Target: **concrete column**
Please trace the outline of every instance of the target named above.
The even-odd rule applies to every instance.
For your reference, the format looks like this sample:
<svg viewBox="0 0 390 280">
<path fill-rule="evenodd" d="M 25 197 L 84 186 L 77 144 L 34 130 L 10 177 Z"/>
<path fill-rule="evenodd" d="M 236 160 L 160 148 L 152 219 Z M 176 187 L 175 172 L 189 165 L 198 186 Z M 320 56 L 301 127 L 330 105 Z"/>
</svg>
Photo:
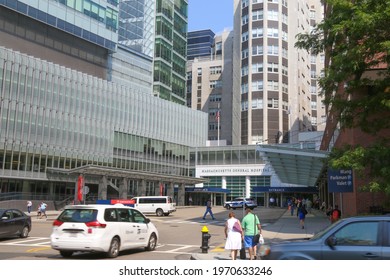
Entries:
<svg viewBox="0 0 390 280">
<path fill-rule="evenodd" d="M 99 183 L 98 190 L 98 199 L 106 200 L 107 198 L 107 180 L 106 176 L 102 176 L 102 177 Z M 76 191 L 77 189 L 77 181 L 76 183 Z"/>
<path fill-rule="evenodd" d="M 127 192 L 128 180 L 127 178 L 123 178 L 119 184 L 119 198 L 123 199 L 127 199 Z"/>
<path fill-rule="evenodd" d="M 146 180 L 142 179 L 144 180 L 141 180 L 141 188 L 139 192 L 141 192 L 137 195 L 140 196 L 145 196 L 146 194 Z"/>
<path fill-rule="evenodd" d="M 185 204 L 185 186 L 184 184 L 180 184 L 179 186 L 178 193 L 178 205 L 180 206 L 184 206 Z"/>
<path fill-rule="evenodd" d="M 167 188 L 167 196 L 169 196 L 173 198 L 174 196 L 174 185 L 171 181 L 171 184 L 170 182 Z"/>
<path fill-rule="evenodd" d="M 251 197 L 250 181 L 250 176 L 246 176 L 245 187 L 245 197 L 247 198 Z"/>
</svg>

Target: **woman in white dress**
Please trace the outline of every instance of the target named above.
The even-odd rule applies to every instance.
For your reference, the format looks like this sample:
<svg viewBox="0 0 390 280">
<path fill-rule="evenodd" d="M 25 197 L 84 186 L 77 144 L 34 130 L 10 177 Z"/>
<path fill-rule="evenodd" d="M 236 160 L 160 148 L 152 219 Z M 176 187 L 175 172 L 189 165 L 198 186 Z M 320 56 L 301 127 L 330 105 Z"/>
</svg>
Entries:
<svg viewBox="0 0 390 280">
<path fill-rule="evenodd" d="M 236 260 L 237 256 L 238 250 L 240 250 L 242 245 L 243 233 L 240 221 L 239 220 L 235 218 L 235 216 L 234 212 L 230 212 L 229 215 L 229 219 L 226 221 L 225 226 L 225 232 L 226 240 L 225 249 L 230 250 L 231 250 L 231 256 L 232 260 Z"/>
</svg>

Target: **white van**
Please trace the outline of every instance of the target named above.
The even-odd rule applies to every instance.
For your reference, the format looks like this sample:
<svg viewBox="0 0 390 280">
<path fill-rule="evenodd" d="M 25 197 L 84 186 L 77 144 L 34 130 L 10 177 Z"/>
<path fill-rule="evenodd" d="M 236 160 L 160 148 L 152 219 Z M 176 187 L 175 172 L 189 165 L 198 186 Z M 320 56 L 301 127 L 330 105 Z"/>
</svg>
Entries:
<svg viewBox="0 0 390 280">
<path fill-rule="evenodd" d="M 130 200 L 134 203 L 134 208 L 139 210 L 140 211 L 145 214 L 155 214 L 158 216 L 167 216 L 171 213 L 175 211 L 176 211 L 176 203 L 173 203 L 173 199 L 169 196 L 144 196 L 140 197 L 134 197 Z"/>
</svg>

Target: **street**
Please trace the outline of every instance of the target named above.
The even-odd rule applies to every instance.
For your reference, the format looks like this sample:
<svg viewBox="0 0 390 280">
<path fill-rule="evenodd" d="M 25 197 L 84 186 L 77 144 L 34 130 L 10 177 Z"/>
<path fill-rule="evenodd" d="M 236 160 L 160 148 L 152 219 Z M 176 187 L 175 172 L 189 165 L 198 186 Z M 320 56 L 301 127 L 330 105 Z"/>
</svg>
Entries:
<svg viewBox="0 0 390 280">
<path fill-rule="evenodd" d="M 205 210 L 204 207 L 195 207 L 179 208 L 177 211 L 166 217 L 158 217 L 154 215 L 148 215 L 159 231 L 160 238 L 156 250 L 149 252 L 142 249 L 130 250 L 121 252 L 117 259 L 124 260 L 190 260 L 191 254 L 201 252 L 201 230 L 206 225 L 211 236 L 209 243 L 210 251 L 223 249 L 225 241 L 224 230 L 224 225 L 230 211 L 219 206 L 212 209 L 217 220 L 212 220 L 210 216 L 206 216 L 206 220 L 201 220 Z M 32 217 L 33 227 L 27 239 L 14 238 L 10 239 L 0 239 L 0 259 L 5 260 L 63 260 L 58 251 L 51 249 L 50 244 L 50 236 L 54 217 L 47 219 L 37 219 L 35 216 Z M 274 222 L 287 210 L 279 208 L 266 208 L 260 207 L 253 210 L 259 217 L 264 227 Z M 87 260 L 96 259 L 106 259 L 105 254 L 95 253 L 75 253 L 71 259 L 83 259 Z M 234 210 L 237 218 L 241 219 L 243 214 L 242 208 Z"/>
</svg>

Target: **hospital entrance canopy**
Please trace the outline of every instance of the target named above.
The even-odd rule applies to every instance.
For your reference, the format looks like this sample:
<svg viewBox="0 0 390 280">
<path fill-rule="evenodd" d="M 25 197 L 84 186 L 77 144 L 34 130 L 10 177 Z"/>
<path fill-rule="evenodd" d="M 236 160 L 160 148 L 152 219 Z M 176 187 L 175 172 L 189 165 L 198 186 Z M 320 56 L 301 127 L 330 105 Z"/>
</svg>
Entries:
<svg viewBox="0 0 390 280">
<path fill-rule="evenodd" d="M 316 186 L 317 181 L 325 165 L 325 161 L 329 152 L 323 151 L 294 148 L 279 145 L 256 145 L 256 149 L 265 161 L 270 163 L 279 178 L 283 183 L 290 184 L 294 184 L 313 187 Z"/>
</svg>

